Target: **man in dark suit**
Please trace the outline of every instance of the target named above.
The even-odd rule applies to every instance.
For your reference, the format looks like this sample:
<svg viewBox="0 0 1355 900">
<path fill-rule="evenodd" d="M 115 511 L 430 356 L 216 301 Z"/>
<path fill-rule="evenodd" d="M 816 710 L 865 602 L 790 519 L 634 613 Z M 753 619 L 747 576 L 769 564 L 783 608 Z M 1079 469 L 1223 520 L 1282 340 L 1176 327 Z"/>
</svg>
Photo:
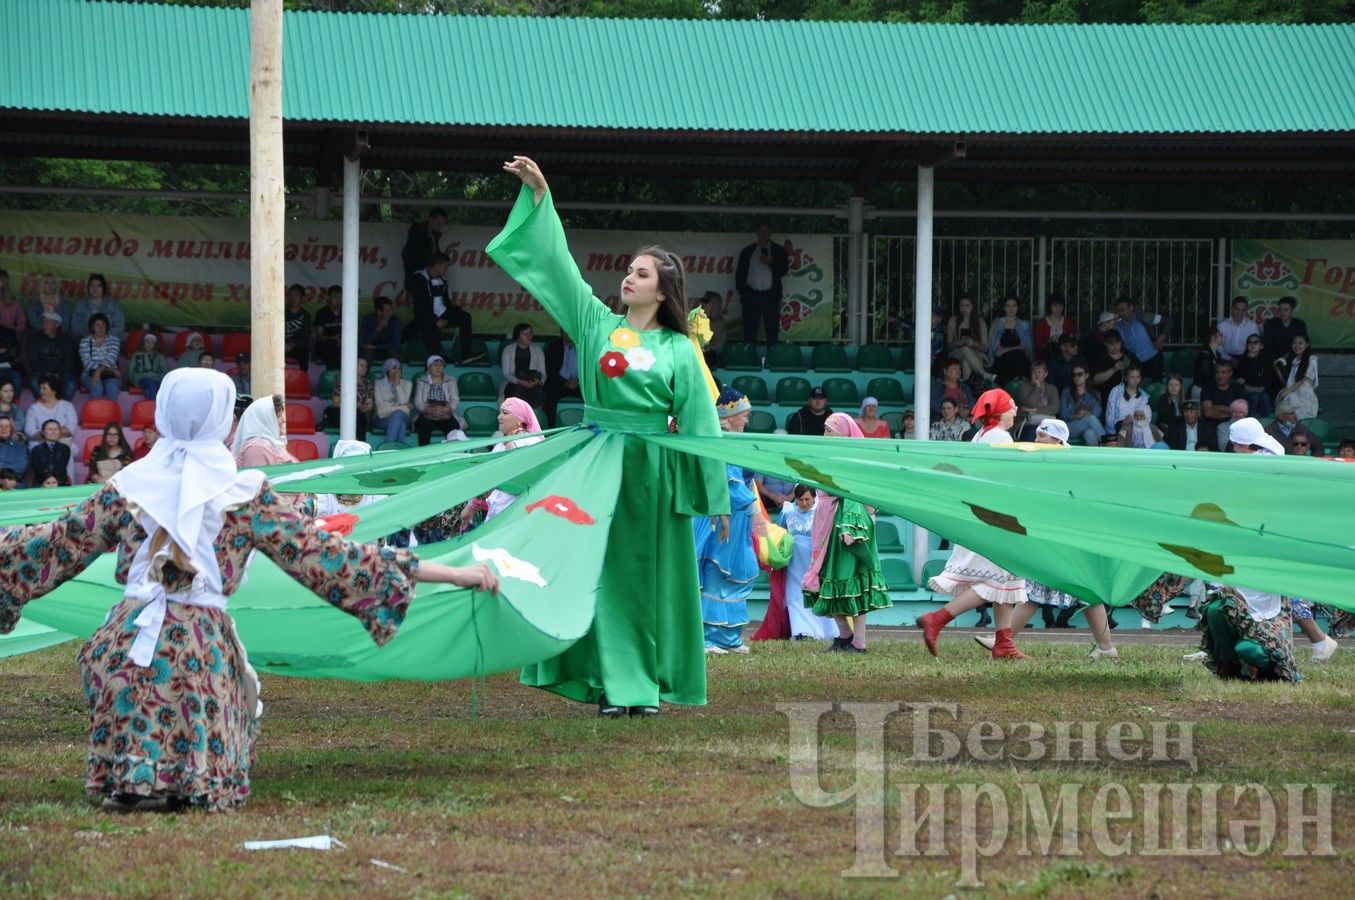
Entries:
<svg viewBox="0 0 1355 900">
<path fill-rule="evenodd" d="M 548 427 L 555 427 L 559 401 L 567 397 L 581 397 L 580 391 L 577 349 L 571 337 L 562 331 L 560 337 L 549 343 L 545 349 L 546 378 L 544 410 L 547 416 Z"/>
<path fill-rule="evenodd" d="M 778 341 L 780 311 L 783 294 L 782 279 L 789 271 L 789 258 L 785 248 L 772 242 L 769 223 L 763 222 L 758 225 L 755 242 L 741 250 L 736 270 L 736 288 L 740 296 L 742 305 L 743 338 L 746 343 L 756 342 L 759 319 L 764 324 L 768 345 Z"/>
<path fill-rule="evenodd" d="M 1203 448 L 1215 450 L 1217 427 L 1202 423 L 1200 405 L 1198 401 L 1188 400 L 1182 403 L 1182 420 L 1169 422 L 1166 429 L 1165 440 L 1171 450 L 1197 450 Z"/>
<path fill-rule="evenodd" d="M 472 355 L 472 318 L 467 311 L 452 303 L 448 295 L 446 275 L 451 259 L 441 252 L 433 254 L 427 266 L 415 272 L 406 286 L 413 311 L 413 328 L 416 334 L 425 341 L 429 355 L 442 355 L 443 328 L 454 327 L 459 331 L 460 365 L 483 359 L 483 354 Z"/>
<path fill-rule="evenodd" d="M 426 221 L 411 224 L 401 255 L 406 284 L 412 279 L 415 273 L 427 266 L 435 253 L 441 252 L 440 239 L 447 222 L 446 211 L 436 206 L 430 211 Z"/>
<path fill-rule="evenodd" d="M 1278 302 L 1278 315 L 1267 320 L 1262 327 L 1262 335 L 1264 350 L 1272 361 L 1276 360 L 1292 351 L 1292 339 L 1296 334 L 1308 335 L 1308 331 L 1304 320 L 1297 318 L 1293 315 L 1297 302 L 1294 296 L 1284 296 Z"/>
</svg>

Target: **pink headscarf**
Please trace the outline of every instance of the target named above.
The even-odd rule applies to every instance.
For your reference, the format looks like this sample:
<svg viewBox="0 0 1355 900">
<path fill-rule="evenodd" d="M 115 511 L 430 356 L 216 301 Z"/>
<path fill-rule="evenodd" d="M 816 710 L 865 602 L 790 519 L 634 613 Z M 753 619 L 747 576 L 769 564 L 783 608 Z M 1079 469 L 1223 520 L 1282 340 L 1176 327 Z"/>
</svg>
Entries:
<svg viewBox="0 0 1355 900">
<path fill-rule="evenodd" d="M 520 398 L 514 397 L 505 399 L 500 408 L 505 408 L 519 419 L 527 432 L 541 432 L 541 427 L 533 409 L 527 402 Z"/>
<path fill-rule="evenodd" d="M 865 438 L 864 434 L 853 418 L 844 413 L 832 413 L 825 422 L 825 434 L 831 434 L 841 437 Z"/>
</svg>

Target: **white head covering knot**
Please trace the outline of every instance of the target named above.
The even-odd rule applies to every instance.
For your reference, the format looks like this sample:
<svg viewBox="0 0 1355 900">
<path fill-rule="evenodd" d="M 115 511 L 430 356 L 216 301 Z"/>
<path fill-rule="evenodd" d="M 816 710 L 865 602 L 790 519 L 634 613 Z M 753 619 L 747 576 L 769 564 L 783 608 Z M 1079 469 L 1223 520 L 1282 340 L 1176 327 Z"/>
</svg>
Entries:
<svg viewBox="0 0 1355 900">
<path fill-rule="evenodd" d="M 1232 443 L 1246 445 L 1259 448 L 1258 452 L 1281 456 L 1286 455 L 1283 446 L 1266 432 L 1257 419 L 1250 417 L 1231 422 L 1229 429 L 1229 438 Z"/>
</svg>

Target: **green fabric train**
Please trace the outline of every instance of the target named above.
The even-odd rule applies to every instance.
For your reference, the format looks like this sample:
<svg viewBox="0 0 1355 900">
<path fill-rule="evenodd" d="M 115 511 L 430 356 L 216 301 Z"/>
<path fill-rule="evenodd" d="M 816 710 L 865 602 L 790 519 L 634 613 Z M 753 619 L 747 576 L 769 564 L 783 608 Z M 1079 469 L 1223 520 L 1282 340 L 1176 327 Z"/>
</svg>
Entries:
<svg viewBox="0 0 1355 900">
<path fill-rule="evenodd" d="M 1216 454 L 819 438 L 777 435 L 644 435 L 661 447 L 811 484 L 910 519 L 1029 577 L 1093 602 L 1124 605 L 1163 571 L 1289 595 L 1355 611 L 1349 573 L 1355 569 L 1355 548 L 1346 536 L 1355 499 L 1355 468 L 1323 460 Z M 621 444 L 603 428 L 583 426 L 550 432 L 546 441 L 506 453 L 483 453 L 490 441 L 459 443 L 269 469 L 281 490 L 391 495 L 363 509 L 353 537 L 365 541 L 393 532 L 501 484 L 521 496 L 507 511 L 459 540 L 420 549 L 421 556 L 455 565 L 491 558 L 502 577 L 500 599 L 440 585 L 421 586 L 403 630 L 384 649 L 375 648 L 362 630 L 258 557 L 229 607 L 256 668 L 278 674 L 368 680 L 393 678 L 444 679 L 513 668 L 558 654 L 589 630 L 610 520 L 617 503 L 616 478 L 599 476 L 620 466 Z M 20 628 L 0 640 L 0 655 L 15 655 L 92 632 L 121 595 L 109 556 L 54 593 L 26 606 Z M 50 520 L 91 493 L 89 488 L 26 490 L 0 495 L 0 524 L 18 525 Z"/>
</svg>

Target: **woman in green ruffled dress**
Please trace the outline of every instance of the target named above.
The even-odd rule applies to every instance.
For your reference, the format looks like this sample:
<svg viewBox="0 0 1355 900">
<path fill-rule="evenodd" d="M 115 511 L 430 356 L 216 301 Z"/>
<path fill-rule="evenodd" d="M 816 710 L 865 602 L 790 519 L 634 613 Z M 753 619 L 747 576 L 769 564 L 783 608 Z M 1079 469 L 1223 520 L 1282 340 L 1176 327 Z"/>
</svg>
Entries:
<svg viewBox="0 0 1355 900">
<path fill-rule="evenodd" d="M 882 572 L 876 542 L 873 512 L 858 501 L 821 492 L 816 510 L 811 540 L 813 556 L 803 581 L 804 603 L 817 615 L 834 617 L 840 633 L 830 647 L 835 651 L 865 653 L 866 613 L 892 606 Z M 865 437 L 854 420 L 846 414 L 834 413 L 825 422 L 825 437 Z"/>
<path fill-rule="evenodd" d="M 577 343 L 581 395 L 585 405 L 584 424 L 599 428 L 601 439 L 623 442 L 622 466 L 615 472 L 597 476 L 619 478 L 621 483 L 596 594 L 596 608 L 591 631 L 561 655 L 524 668 L 521 681 L 582 702 L 597 703 L 602 717 L 656 715 L 661 701 L 691 705 L 706 703 L 705 655 L 699 583 L 691 517 L 727 515 L 730 508 L 723 464 L 658 447 L 639 436 L 667 433 L 671 415 L 683 435 L 719 436 L 720 427 L 696 346 L 689 337 L 685 277 L 680 257 L 654 246 L 635 254 L 620 285 L 621 315 L 596 298 L 572 258 L 544 176 L 534 161 L 518 156 L 503 167 L 524 183 L 506 226 L 487 248 L 488 255 L 539 302 Z"/>
</svg>

